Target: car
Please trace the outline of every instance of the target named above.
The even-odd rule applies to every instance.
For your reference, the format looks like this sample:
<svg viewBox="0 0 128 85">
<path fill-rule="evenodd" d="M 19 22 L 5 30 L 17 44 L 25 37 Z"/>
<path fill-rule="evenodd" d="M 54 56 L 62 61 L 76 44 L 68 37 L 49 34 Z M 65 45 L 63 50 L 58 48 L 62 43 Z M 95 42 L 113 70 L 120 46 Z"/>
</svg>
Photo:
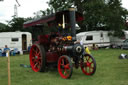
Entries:
<svg viewBox="0 0 128 85">
<path fill-rule="evenodd" d="M 128 39 L 124 40 L 121 46 L 121 49 L 128 49 Z"/>
</svg>

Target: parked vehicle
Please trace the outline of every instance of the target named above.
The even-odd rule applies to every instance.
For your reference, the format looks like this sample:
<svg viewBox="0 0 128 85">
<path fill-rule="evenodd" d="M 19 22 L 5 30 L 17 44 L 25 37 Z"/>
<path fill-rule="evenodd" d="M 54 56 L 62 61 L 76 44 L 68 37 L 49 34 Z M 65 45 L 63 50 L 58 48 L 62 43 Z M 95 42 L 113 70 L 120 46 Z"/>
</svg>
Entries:
<svg viewBox="0 0 128 85">
<path fill-rule="evenodd" d="M 128 49 L 128 39 L 126 39 L 126 41 L 125 39 L 121 45 L 121 49 Z"/>
<path fill-rule="evenodd" d="M 31 44 L 32 44 L 32 38 L 31 33 L 27 32 L 22 32 L 16 31 L 18 32 L 1 32 L 0 35 L 0 48 L 3 50 L 6 44 L 11 50 L 15 50 L 16 52 L 20 52 L 22 55 L 23 51 L 27 51 L 27 47 Z"/>
<path fill-rule="evenodd" d="M 128 31 L 124 31 L 124 36 L 120 38 L 119 37 L 111 36 L 110 37 L 111 46 L 114 48 L 122 48 L 122 49 L 125 48 L 128 37 Z M 122 47 L 122 46 L 123 46 L 124 47 Z M 127 47 L 126 46 L 126 48 L 127 48 Z"/>
<path fill-rule="evenodd" d="M 108 31 L 90 31 L 86 32 L 82 32 L 77 34 L 76 37 L 77 35 L 77 40 L 81 41 L 81 43 L 82 41 L 84 45 L 87 46 L 92 46 L 94 44 L 98 46 L 99 47 L 109 47 L 110 45 L 110 39 L 108 35 Z"/>
<path fill-rule="evenodd" d="M 52 66 L 53 67 L 58 67 L 58 71 L 61 77 L 66 79 L 71 77 L 72 75 L 73 70 L 73 66 L 76 68 L 81 67 L 82 72 L 86 75 L 92 75 L 95 73 L 96 69 L 96 62 L 93 56 L 92 56 L 84 51 L 84 49 L 83 45 L 80 44 L 80 42 L 76 41 L 76 36 L 75 21 L 76 19 L 76 22 L 84 20 L 83 19 L 83 15 L 77 12 L 72 8 L 71 9 L 59 12 L 46 16 L 40 18 L 32 21 L 25 22 L 24 25 L 25 29 L 27 27 L 33 26 L 35 30 L 36 28 L 36 26 L 40 24 L 44 32 L 49 29 L 51 31 L 47 34 L 41 35 L 38 36 L 38 41 L 34 44 L 33 44 L 31 48 L 29 57 L 30 59 L 30 64 L 32 68 L 33 71 L 38 72 L 43 72 L 48 68 Z M 46 23 L 48 27 L 49 28 L 45 28 Z"/>
</svg>

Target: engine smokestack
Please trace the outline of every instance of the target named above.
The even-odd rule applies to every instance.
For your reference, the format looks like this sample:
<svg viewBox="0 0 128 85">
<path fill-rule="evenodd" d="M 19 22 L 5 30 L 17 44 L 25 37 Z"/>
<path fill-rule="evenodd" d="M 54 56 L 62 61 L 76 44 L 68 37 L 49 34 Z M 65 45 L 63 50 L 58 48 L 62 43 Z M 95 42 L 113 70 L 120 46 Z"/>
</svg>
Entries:
<svg viewBox="0 0 128 85">
<path fill-rule="evenodd" d="M 76 21 L 75 16 L 75 8 L 69 8 L 70 21 L 71 31 L 72 40 L 75 41 L 76 41 L 76 32 L 75 25 Z"/>
</svg>

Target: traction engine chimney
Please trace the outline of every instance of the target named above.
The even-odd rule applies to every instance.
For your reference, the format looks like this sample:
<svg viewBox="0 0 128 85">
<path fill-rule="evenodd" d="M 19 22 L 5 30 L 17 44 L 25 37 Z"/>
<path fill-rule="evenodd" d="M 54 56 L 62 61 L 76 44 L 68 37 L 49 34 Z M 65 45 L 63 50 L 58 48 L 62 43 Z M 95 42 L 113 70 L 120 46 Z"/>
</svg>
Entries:
<svg viewBox="0 0 128 85">
<path fill-rule="evenodd" d="M 69 8 L 70 21 L 71 31 L 72 40 L 75 41 L 76 41 L 76 31 L 75 26 L 76 22 L 75 17 L 75 8 Z"/>
</svg>

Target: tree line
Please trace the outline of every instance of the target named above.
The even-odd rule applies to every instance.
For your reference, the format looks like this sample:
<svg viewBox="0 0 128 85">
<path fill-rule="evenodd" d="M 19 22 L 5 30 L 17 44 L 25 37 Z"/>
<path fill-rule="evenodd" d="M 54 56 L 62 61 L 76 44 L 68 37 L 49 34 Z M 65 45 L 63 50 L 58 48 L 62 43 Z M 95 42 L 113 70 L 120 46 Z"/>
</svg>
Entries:
<svg viewBox="0 0 128 85">
<path fill-rule="evenodd" d="M 7 31 L 15 31 L 17 30 L 22 31 L 26 31 L 33 32 L 33 30 L 31 29 L 23 29 L 23 23 L 29 20 L 31 20 L 35 18 L 51 14 L 59 11 L 66 10 L 71 7 L 75 7 L 77 11 L 83 14 L 84 18 L 84 20 L 82 22 L 78 23 L 81 28 L 81 29 L 76 32 L 88 31 L 97 30 L 101 30 L 114 31 L 114 35 L 117 36 L 121 36 L 123 35 L 122 30 L 128 30 L 128 26 L 126 24 L 128 16 L 128 10 L 120 6 L 122 5 L 121 0 L 51 0 L 47 3 L 49 6 L 50 7 L 45 10 L 39 10 L 39 11 L 34 13 L 35 15 L 35 17 L 29 18 L 19 18 L 21 17 L 16 18 L 12 17 L 14 18 L 8 22 L 8 24 L 3 27 L 4 26 L 0 24 L 0 32 Z"/>
</svg>

